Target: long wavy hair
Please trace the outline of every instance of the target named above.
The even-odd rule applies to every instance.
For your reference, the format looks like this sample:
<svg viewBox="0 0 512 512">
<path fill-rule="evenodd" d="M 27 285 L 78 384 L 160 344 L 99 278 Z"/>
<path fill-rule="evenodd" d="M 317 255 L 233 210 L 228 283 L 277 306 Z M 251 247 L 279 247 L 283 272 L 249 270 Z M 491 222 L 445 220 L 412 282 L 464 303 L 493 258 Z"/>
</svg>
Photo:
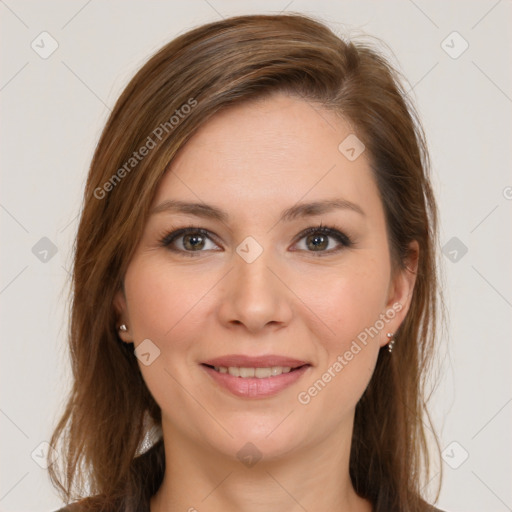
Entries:
<svg viewBox="0 0 512 512">
<path fill-rule="evenodd" d="M 90 166 L 75 245 L 70 308 L 69 345 L 73 382 L 65 409 L 56 423 L 51 442 L 49 477 L 67 504 L 81 498 L 84 509 L 109 511 L 140 510 L 160 486 L 166 466 L 162 439 L 140 455 L 150 418 L 154 425 L 161 425 L 161 411 L 144 382 L 131 344 L 119 342 L 113 296 L 123 285 L 124 275 L 144 228 L 155 191 L 178 150 L 220 109 L 282 91 L 343 116 L 365 146 L 384 206 L 393 270 L 405 269 L 410 241 L 419 242 L 419 261 L 410 310 L 395 336 L 397 343 L 391 357 L 381 349 L 372 379 L 356 407 L 349 472 L 357 494 L 370 500 L 377 512 L 430 510 L 421 490 L 429 477 L 429 448 L 439 452 L 439 443 L 432 427 L 432 446 L 424 426 L 430 420 L 426 406 L 427 381 L 431 373 L 442 301 L 437 272 L 437 209 L 430 179 L 430 165 L 425 136 L 417 113 L 402 83 L 402 75 L 375 46 L 339 37 L 322 22 L 300 14 L 238 16 L 200 26 L 173 39 L 147 61 L 122 92 L 104 128 Z"/>
</svg>

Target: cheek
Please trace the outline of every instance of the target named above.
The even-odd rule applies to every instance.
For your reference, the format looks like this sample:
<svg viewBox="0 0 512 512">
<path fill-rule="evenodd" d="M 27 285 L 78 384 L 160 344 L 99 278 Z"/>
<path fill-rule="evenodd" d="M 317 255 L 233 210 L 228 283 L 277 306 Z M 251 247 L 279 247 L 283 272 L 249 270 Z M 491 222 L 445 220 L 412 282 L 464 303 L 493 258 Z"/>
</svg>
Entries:
<svg viewBox="0 0 512 512">
<path fill-rule="evenodd" d="M 340 350 L 365 329 L 375 324 L 385 305 L 387 288 L 388 283 L 386 270 L 382 264 L 378 265 L 375 261 L 370 261 L 365 265 L 360 262 L 356 265 L 347 267 L 338 272 L 332 272 L 329 276 L 309 281 L 302 287 L 301 297 L 307 297 L 307 304 L 324 322 L 328 326 L 327 335 L 324 339 L 330 350 Z"/>
<path fill-rule="evenodd" d="M 129 268 L 125 277 L 125 290 L 129 307 L 129 315 L 135 348 L 145 339 L 153 341 L 160 351 L 158 356 L 148 366 L 139 361 L 139 367 L 149 390 L 165 415 L 174 410 L 186 410 L 194 405 L 179 383 L 187 382 L 187 388 L 197 388 L 197 374 L 189 369 L 196 349 L 194 342 L 197 338 L 197 333 L 194 329 L 194 319 L 201 315 L 201 298 L 212 285 L 199 272 L 176 271 L 161 262 L 134 260 Z M 184 430 L 188 425 L 182 424 Z M 179 419 L 173 418 L 179 424 Z"/>
<path fill-rule="evenodd" d="M 129 314 L 136 342 L 145 338 L 155 339 L 162 343 L 170 336 L 175 337 L 182 327 L 186 327 L 187 321 L 194 312 L 204 294 L 208 288 L 208 283 L 197 272 L 193 274 L 186 271 L 175 272 L 158 262 L 139 262 L 135 261 L 127 273 L 125 280 L 125 286 L 127 301 L 130 306 Z"/>
<path fill-rule="evenodd" d="M 379 341 L 384 334 L 374 329 L 386 303 L 387 279 L 386 269 L 382 264 L 378 265 L 375 261 L 368 261 L 367 265 L 344 270 L 339 277 L 323 281 L 323 293 L 310 291 L 308 304 L 328 326 L 327 334 L 318 339 L 322 349 L 323 356 L 312 381 L 306 384 L 311 387 L 304 389 L 304 401 L 311 400 L 312 411 L 318 407 L 318 413 L 338 415 L 341 409 L 348 411 L 354 407 L 368 384 L 374 369 L 380 347 Z M 309 293 L 304 288 L 303 293 Z"/>
</svg>

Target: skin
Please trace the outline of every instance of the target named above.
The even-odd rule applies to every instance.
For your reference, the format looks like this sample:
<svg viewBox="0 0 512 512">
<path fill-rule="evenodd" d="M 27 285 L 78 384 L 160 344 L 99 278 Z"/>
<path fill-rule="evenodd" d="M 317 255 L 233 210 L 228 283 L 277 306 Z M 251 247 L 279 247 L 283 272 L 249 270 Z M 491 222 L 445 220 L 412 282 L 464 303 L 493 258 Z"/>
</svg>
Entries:
<svg viewBox="0 0 512 512">
<path fill-rule="evenodd" d="M 178 154 L 157 190 L 153 206 L 172 198 L 217 206 L 231 216 L 227 222 L 164 211 L 151 215 L 114 304 L 121 322 L 129 328 L 120 334 L 124 342 L 138 344 L 149 338 L 161 352 L 148 367 L 138 361 L 144 380 L 162 411 L 162 425 L 167 465 L 163 484 L 151 501 L 151 512 L 187 510 L 267 512 L 271 510 L 304 511 L 371 511 L 370 503 L 356 495 L 350 480 L 348 468 L 355 407 L 372 375 L 380 348 L 389 343 L 385 333 L 396 331 L 406 315 L 414 285 L 418 246 L 414 241 L 411 246 L 416 255 L 407 263 L 410 270 L 392 273 L 383 206 L 364 151 L 355 161 L 349 161 L 337 147 L 353 131 L 338 115 L 294 97 L 280 94 L 223 110 L 206 123 Z M 226 354 L 268 355 L 277 354 L 308 361 L 311 365 L 297 382 L 272 397 L 255 399 L 236 397 L 219 386 L 199 363 Z M 368 342 L 307 404 L 299 403 L 298 394 L 308 389 L 351 345 L 358 335 L 396 305 L 402 307 Z M 279 222 L 280 213 L 294 204 L 342 197 L 362 208 L 364 216 L 350 209 L 338 209 L 312 217 Z M 201 227 L 213 234 L 195 252 L 182 236 L 173 243 L 181 254 L 161 245 L 161 238 L 173 230 L 190 226 Z M 354 244 L 346 247 L 326 234 L 320 249 L 301 232 L 321 222 L 346 234 Z M 264 250 L 256 260 L 248 264 L 235 250 L 248 235 L 254 238 Z M 248 441 L 255 445 L 263 459 L 248 468 L 236 456 Z"/>
</svg>

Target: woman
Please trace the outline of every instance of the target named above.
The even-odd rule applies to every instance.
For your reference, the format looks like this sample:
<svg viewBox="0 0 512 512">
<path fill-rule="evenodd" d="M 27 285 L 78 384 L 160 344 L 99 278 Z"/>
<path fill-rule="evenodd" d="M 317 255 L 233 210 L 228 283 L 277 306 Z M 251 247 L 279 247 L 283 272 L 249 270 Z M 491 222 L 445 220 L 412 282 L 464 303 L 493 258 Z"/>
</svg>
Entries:
<svg viewBox="0 0 512 512">
<path fill-rule="evenodd" d="M 424 385 L 434 351 L 438 289 L 435 269 L 436 207 L 430 183 L 428 154 L 422 128 L 394 69 L 375 49 L 343 41 L 321 23 L 302 15 L 239 16 L 193 29 L 166 45 L 144 65 L 122 93 L 103 132 L 90 168 L 76 243 L 70 339 L 74 384 L 67 406 L 50 443 L 62 447 L 60 460 L 50 460 L 50 475 L 66 502 L 81 501 L 62 510 L 161 511 L 275 510 L 412 511 L 436 510 L 420 496 L 428 470 Z"/>
</svg>

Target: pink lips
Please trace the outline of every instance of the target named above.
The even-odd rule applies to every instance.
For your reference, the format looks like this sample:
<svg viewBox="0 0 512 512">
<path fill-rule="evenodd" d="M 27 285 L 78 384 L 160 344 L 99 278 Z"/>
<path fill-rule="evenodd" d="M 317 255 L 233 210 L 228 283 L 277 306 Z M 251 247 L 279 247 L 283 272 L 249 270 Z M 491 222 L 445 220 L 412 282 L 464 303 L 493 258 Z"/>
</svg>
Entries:
<svg viewBox="0 0 512 512">
<path fill-rule="evenodd" d="M 276 355 L 266 356 L 252 357 L 241 355 L 229 355 L 208 360 L 204 362 L 202 366 L 216 383 L 236 396 L 246 398 L 265 398 L 275 395 L 291 385 L 301 378 L 304 373 L 310 368 L 310 364 L 304 361 Z M 236 377 L 226 373 L 221 373 L 212 368 L 212 366 L 258 368 L 263 368 L 275 366 L 290 367 L 292 371 L 277 376 L 273 376 L 266 378 L 246 378 Z"/>
</svg>

